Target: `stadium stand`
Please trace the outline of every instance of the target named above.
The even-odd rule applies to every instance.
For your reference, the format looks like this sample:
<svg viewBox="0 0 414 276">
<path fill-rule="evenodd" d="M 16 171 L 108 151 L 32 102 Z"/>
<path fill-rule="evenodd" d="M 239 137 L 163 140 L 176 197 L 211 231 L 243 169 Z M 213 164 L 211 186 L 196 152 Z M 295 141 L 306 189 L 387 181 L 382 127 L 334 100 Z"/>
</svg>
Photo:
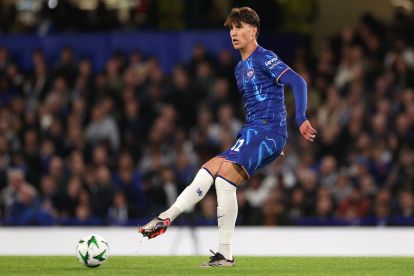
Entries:
<svg viewBox="0 0 414 276">
<path fill-rule="evenodd" d="M 61 47 L 59 59 L 49 60 L 41 46 L 32 52 L 30 69 L 24 70 L 18 66 L 21 58 L 5 46 L 0 46 L 0 225 L 138 225 L 170 205 L 191 180 L 200 164 L 231 145 L 244 117 L 234 81 L 233 72 L 237 57 L 227 50 L 212 54 L 200 43 L 193 47 L 190 61 L 174 65 L 170 74 L 160 64 L 160 57 L 146 55 L 138 51 L 115 52 L 105 61 L 104 70 L 95 70 L 92 59 L 75 55 L 71 47 Z M 390 23 L 382 22 L 371 16 L 364 16 L 356 28 L 345 28 L 334 37 L 324 39 L 314 54 L 306 47 L 297 48 L 288 63 L 307 80 L 309 107 L 308 113 L 319 134 L 315 144 L 310 145 L 300 138 L 294 124 L 294 102 L 290 91 L 285 92 L 290 119 L 289 140 L 284 157 L 256 175 L 238 191 L 239 212 L 238 225 L 401 225 L 414 225 L 414 42 L 411 34 L 414 24 L 400 16 Z M 193 212 L 176 221 L 182 225 L 216 225 L 215 194 L 213 190 Z"/>
</svg>

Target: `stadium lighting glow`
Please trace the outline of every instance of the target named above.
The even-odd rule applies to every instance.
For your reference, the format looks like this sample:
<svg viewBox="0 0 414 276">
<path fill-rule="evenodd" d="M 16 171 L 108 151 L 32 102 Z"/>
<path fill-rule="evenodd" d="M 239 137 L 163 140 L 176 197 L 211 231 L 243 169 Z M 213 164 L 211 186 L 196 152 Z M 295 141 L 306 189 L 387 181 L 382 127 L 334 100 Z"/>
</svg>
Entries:
<svg viewBox="0 0 414 276">
<path fill-rule="evenodd" d="M 391 4 L 397 7 L 401 7 L 408 11 L 408 12 L 412 12 L 414 9 L 414 5 L 412 1 L 408 0 L 391 0 Z"/>
<path fill-rule="evenodd" d="M 58 0 L 48 0 L 48 7 L 49 9 L 53 9 L 57 7 L 58 3 Z"/>
</svg>

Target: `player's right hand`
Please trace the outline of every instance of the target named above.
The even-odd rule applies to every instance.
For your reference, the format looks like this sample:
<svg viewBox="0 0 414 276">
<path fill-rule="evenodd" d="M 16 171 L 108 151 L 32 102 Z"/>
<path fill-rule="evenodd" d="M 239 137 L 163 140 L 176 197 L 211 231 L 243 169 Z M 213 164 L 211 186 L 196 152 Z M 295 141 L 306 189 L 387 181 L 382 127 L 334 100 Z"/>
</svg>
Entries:
<svg viewBox="0 0 414 276">
<path fill-rule="evenodd" d="M 317 131 L 313 128 L 308 120 L 305 120 L 301 125 L 299 129 L 301 134 L 307 141 L 314 142 L 314 140 L 316 136 Z"/>
</svg>

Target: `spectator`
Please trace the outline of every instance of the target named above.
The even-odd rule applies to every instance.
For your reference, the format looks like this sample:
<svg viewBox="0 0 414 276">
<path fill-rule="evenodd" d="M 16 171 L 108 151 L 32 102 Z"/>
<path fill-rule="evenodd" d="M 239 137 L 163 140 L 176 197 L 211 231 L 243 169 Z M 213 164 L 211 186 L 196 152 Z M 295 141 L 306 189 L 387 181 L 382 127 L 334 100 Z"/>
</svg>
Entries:
<svg viewBox="0 0 414 276">
<path fill-rule="evenodd" d="M 414 197 L 413 193 L 409 190 L 403 190 L 399 193 L 398 198 L 398 206 L 397 210 L 396 215 L 397 216 L 405 218 L 414 218 Z"/>
<path fill-rule="evenodd" d="M 76 176 L 72 176 L 69 180 L 66 188 L 60 190 L 58 196 L 59 200 L 56 201 L 56 206 L 59 212 L 59 216 L 65 218 L 70 217 L 74 217 L 75 215 L 76 208 L 80 201 L 80 197 L 82 190 L 82 183 L 80 178 Z"/>
<path fill-rule="evenodd" d="M 94 215 L 100 218 L 105 218 L 108 212 L 108 210 L 113 200 L 114 189 L 114 185 L 111 179 L 111 175 L 109 170 L 106 166 L 101 166 L 95 169 L 95 181 L 89 184 L 88 188 L 91 195 L 91 208 Z"/>
<path fill-rule="evenodd" d="M 117 166 L 117 170 L 114 175 L 114 186 L 117 192 L 122 194 L 126 199 L 129 204 L 129 209 L 135 214 L 139 214 L 145 213 L 146 207 L 146 203 L 145 194 L 142 183 L 141 176 L 139 172 L 135 167 L 135 163 L 132 156 L 129 152 L 122 152 L 118 158 Z"/>
<path fill-rule="evenodd" d="M 1 192 L 1 201 L 4 206 L 4 216 L 8 219 L 8 223 L 15 225 L 20 225 L 31 224 L 36 223 L 35 216 L 35 207 L 37 203 L 37 193 L 35 188 L 31 185 L 25 181 L 23 171 L 19 169 L 11 169 L 8 174 L 8 184 Z"/>
<path fill-rule="evenodd" d="M 124 193 L 120 192 L 119 192 L 114 195 L 113 202 L 111 206 L 108 210 L 108 220 L 109 224 L 114 225 L 126 225 L 128 221 L 128 220 L 131 216 L 130 212 L 128 208 L 128 204 L 127 199 Z"/>
<path fill-rule="evenodd" d="M 103 142 L 108 144 L 113 152 L 115 152 L 119 149 L 120 145 L 120 136 L 118 128 L 115 121 L 113 117 L 105 113 L 103 106 L 98 104 L 93 107 L 92 112 L 92 121 L 87 127 L 85 131 L 85 135 L 87 143 L 94 144 Z"/>
<path fill-rule="evenodd" d="M 356 221 L 366 216 L 368 213 L 370 205 L 370 199 L 363 195 L 359 189 L 353 188 L 350 196 L 345 199 L 339 204 L 338 209 L 338 217 L 344 220 L 349 221 Z"/>
</svg>

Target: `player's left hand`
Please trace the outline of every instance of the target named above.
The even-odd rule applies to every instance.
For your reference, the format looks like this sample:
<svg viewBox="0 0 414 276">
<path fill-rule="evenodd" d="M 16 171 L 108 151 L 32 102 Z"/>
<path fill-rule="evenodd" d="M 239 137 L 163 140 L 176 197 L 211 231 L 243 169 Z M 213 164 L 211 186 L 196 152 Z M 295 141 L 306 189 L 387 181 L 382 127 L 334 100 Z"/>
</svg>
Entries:
<svg viewBox="0 0 414 276">
<path fill-rule="evenodd" d="M 301 134 L 307 141 L 314 142 L 314 140 L 316 136 L 317 131 L 313 128 L 308 120 L 305 120 L 301 125 L 299 129 Z"/>
</svg>

